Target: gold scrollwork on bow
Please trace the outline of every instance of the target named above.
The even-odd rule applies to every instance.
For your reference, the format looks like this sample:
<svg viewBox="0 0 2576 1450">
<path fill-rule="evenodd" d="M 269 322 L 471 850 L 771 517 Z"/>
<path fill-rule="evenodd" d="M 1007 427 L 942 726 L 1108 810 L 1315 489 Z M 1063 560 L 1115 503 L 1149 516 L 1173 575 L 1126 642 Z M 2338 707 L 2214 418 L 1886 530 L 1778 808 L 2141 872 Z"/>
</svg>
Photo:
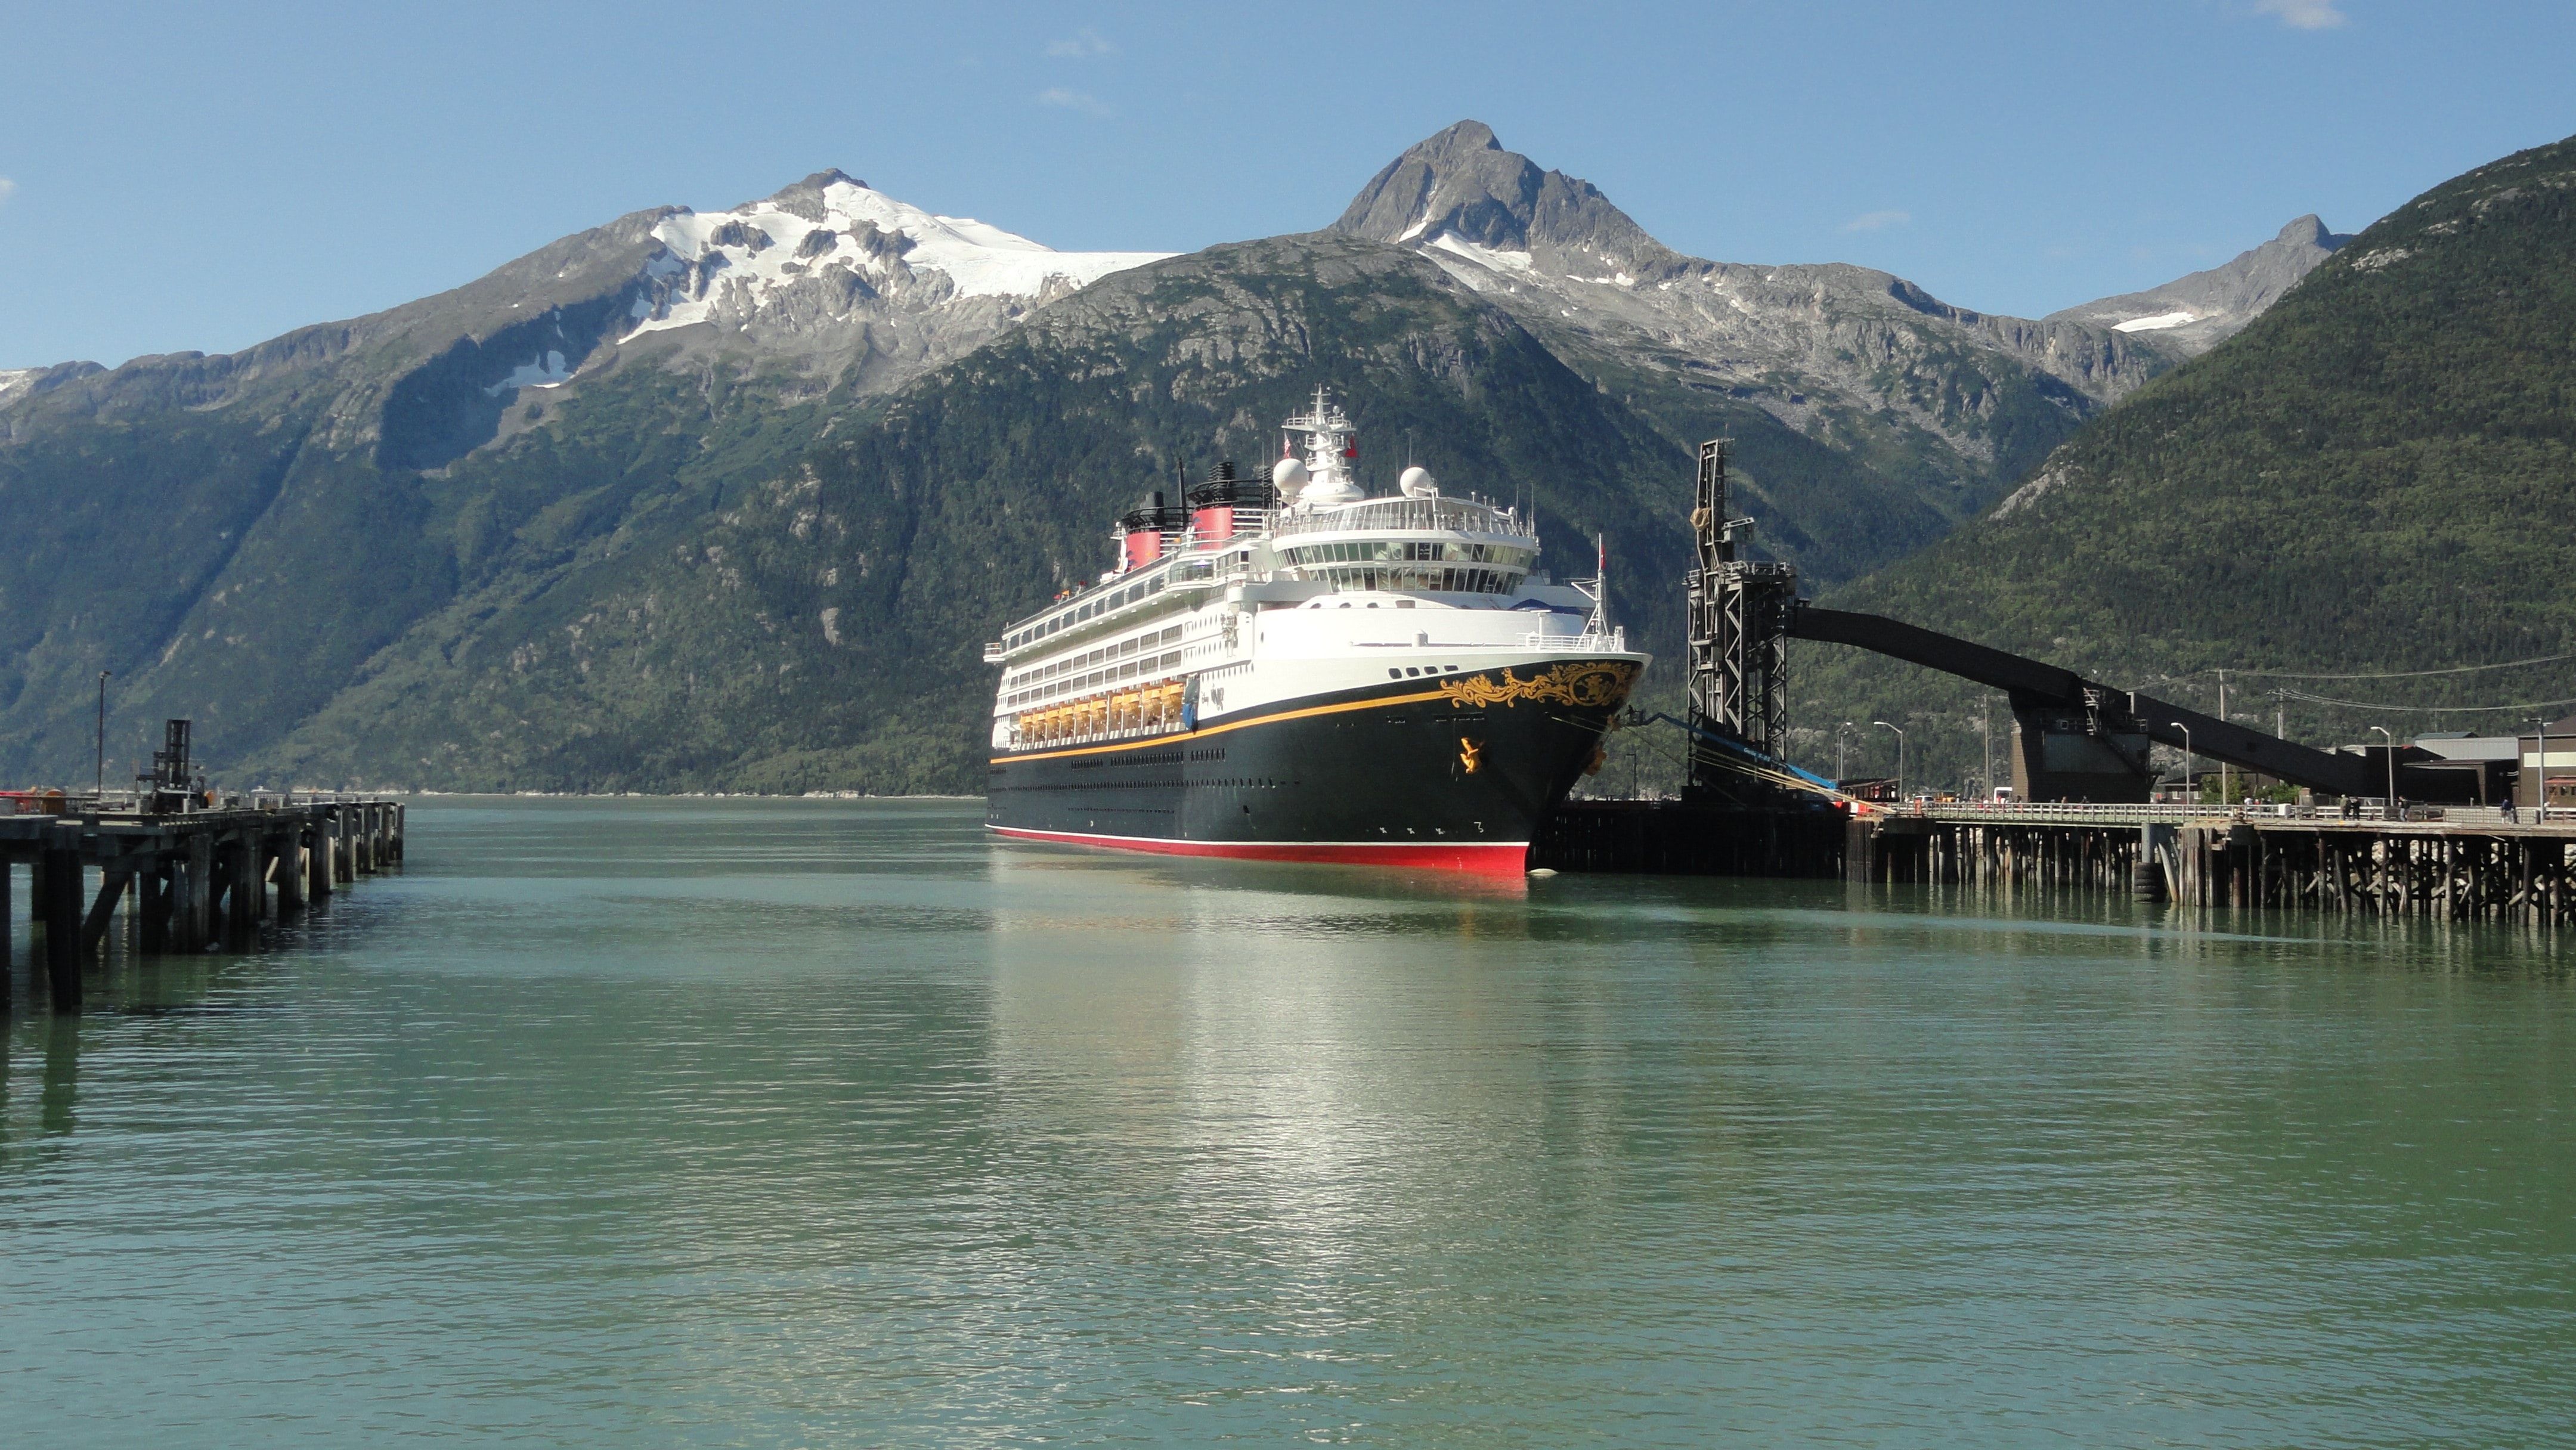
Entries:
<svg viewBox="0 0 2576 1450">
<path fill-rule="evenodd" d="M 1550 666 L 1523 680 L 1507 667 L 1498 680 L 1481 675 L 1442 681 L 1439 688 L 1455 708 L 1513 706 L 1522 700 L 1559 703 L 1578 707 L 1615 709 L 1625 701 L 1640 668 L 1632 661 L 1571 662 Z"/>
</svg>

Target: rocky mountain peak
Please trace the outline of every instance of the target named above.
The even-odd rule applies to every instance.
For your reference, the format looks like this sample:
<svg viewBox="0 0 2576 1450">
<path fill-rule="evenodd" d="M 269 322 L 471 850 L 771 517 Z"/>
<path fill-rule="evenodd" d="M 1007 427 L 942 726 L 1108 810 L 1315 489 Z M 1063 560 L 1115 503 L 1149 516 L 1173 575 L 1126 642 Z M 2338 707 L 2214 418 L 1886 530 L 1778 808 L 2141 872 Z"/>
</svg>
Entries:
<svg viewBox="0 0 2576 1450">
<path fill-rule="evenodd" d="M 1678 259 L 1589 183 L 1539 166 L 1523 155 L 1504 149 L 1488 125 L 1465 119 L 1408 148 L 1365 186 L 1330 230 L 1378 241 L 1519 256 L 1551 271 L 1579 264 L 1585 271 L 1599 271 L 1604 260 L 1633 273 Z"/>
<path fill-rule="evenodd" d="M 2308 214 L 2285 224 L 2276 236 L 2273 244 L 2282 246 L 2313 245 L 2329 251 L 2338 249 L 2351 239 L 2351 235 L 2331 233 L 2317 214 Z"/>
<path fill-rule="evenodd" d="M 2101 299 L 2051 314 L 2050 321 L 2077 321 L 2132 334 L 2148 334 L 2186 356 L 2198 355 L 2240 330 L 2352 237 L 2330 232 L 2318 216 L 2309 213 L 2285 224 L 2272 240 L 2244 252 L 2219 267 L 2192 273 L 2150 290 Z"/>
</svg>

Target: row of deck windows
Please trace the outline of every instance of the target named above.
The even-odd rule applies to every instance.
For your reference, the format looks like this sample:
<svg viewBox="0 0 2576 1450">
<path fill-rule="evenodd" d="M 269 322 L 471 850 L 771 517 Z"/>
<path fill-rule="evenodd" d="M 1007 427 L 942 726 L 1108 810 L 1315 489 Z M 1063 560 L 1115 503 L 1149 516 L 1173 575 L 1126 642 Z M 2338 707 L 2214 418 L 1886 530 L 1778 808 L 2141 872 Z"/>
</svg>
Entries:
<svg viewBox="0 0 2576 1450">
<path fill-rule="evenodd" d="M 1365 540 L 1295 546 L 1284 551 L 1288 563 L 1299 566 L 1353 562 L 1370 563 L 1435 562 L 1496 564 L 1507 568 L 1525 570 L 1535 558 L 1535 550 L 1510 546 L 1456 541 L 1424 540 Z"/>
<path fill-rule="evenodd" d="M 1310 578 L 1332 583 L 1339 589 L 1506 594 L 1518 584 L 1519 574 L 1492 569 L 1452 568 L 1368 567 L 1337 566 L 1306 571 Z"/>
<path fill-rule="evenodd" d="M 1168 582 L 1168 574 L 1158 572 L 1151 577 L 1132 584 L 1007 636 L 1004 642 L 1006 647 L 1015 649 L 1162 590 Z"/>
</svg>

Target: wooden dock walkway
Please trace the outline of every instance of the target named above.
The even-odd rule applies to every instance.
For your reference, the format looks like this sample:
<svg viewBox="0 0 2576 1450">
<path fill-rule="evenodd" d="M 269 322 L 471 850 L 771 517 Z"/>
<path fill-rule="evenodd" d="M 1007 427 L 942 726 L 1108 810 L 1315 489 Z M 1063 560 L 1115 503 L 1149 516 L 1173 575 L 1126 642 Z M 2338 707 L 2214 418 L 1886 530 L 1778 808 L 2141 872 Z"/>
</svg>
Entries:
<svg viewBox="0 0 2576 1450">
<path fill-rule="evenodd" d="M 135 950 L 146 954 L 246 948 L 263 923 L 325 901 L 335 888 L 400 862 L 403 852 L 405 805 L 387 797 L 296 793 L 232 797 L 209 807 L 170 811 L 146 809 L 147 797 L 57 797 L 36 811 L 0 815 L 0 978 L 5 978 L 18 865 L 25 864 L 32 951 L 41 959 L 52 1004 L 58 1011 L 81 1005 L 83 967 L 99 957 L 120 915 L 132 932 Z"/>
</svg>

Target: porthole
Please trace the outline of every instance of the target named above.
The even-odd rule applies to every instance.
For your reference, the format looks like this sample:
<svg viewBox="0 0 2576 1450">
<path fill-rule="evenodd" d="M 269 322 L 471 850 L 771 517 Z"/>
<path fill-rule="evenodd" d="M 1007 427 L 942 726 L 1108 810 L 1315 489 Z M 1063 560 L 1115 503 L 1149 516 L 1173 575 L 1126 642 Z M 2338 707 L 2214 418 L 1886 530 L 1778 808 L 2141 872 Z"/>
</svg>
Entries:
<svg viewBox="0 0 2576 1450">
<path fill-rule="evenodd" d="M 1388 671 L 1390 678 L 1401 678 L 1404 672 L 1391 666 Z"/>
</svg>

